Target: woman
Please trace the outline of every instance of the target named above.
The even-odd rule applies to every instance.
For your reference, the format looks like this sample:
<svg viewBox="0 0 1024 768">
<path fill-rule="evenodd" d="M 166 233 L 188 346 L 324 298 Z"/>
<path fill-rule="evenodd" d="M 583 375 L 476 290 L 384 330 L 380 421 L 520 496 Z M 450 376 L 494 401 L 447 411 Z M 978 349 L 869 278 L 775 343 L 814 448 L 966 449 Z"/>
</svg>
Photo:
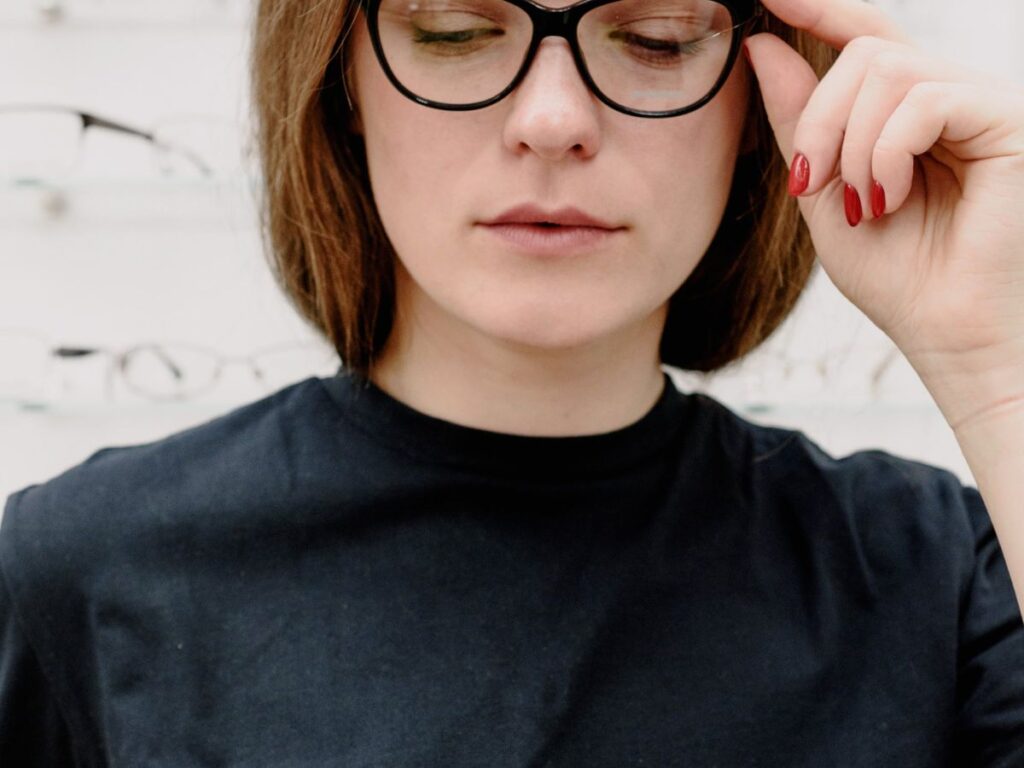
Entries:
<svg viewBox="0 0 1024 768">
<path fill-rule="evenodd" d="M 1024 229 L 1017 211 L 1024 188 L 1024 97 L 1020 89 L 918 52 L 878 9 L 850 0 L 744 0 L 597 0 L 563 10 L 525 0 L 372 0 L 355 5 L 261 0 L 255 26 L 253 69 L 270 252 L 278 279 L 303 315 L 337 347 L 343 365 L 335 377 L 310 378 L 203 425 L 146 445 L 106 448 L 58 477 L 10 496 L 0 532 L 4 634 L 0 680 L 0 756 L 4 765 L 911 766 L 1024 764 L 1024 626 L 1014 590 L 1024 595 Z M 709 396 L 678 392 L 660 365 L 715 371 L 757 347 L 786 318 L 818 256 L 832 281 L 908 356 L 954 430 L 980 486 L 963 487 L 951 472 L 875 450 L 835 459 L 798 432 L 749 423 Z"/>
</svg>

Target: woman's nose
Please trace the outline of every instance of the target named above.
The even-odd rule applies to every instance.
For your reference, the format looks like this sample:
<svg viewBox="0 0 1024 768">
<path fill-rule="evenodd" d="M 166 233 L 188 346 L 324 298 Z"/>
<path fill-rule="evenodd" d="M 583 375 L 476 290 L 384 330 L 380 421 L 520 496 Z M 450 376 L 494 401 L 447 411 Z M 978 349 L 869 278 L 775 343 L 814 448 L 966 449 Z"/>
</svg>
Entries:
<svg viewBox="0 0 1024 768">
<path fill-rule="evenodd" d="M 568 42 L 562 39 L 548 38 L 541 42 L 527 74 L 510 96 L 511 109 L 505 122 L 504 141 L 509 150 L 518 152 L 528 149 L 547 160 L 557 160 L 570 151 L 586 158 L 597 151 L 600 137 L 598 119 L 602 104 L 590 90 L 577 68 Z"/>
</svg>

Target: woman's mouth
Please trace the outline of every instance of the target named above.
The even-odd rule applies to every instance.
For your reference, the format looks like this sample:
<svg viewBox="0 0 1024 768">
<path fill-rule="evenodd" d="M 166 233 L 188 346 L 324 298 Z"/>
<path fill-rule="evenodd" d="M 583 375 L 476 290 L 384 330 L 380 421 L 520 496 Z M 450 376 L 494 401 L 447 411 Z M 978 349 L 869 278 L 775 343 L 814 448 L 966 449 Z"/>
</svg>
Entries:
<svg viewBox="0 0 1024 768">
<path fill-rule="evenodd" d="M 544 222 L 534 223 L 507 223 L 482 225 L 487 230 L 516 249 L 542 255 L 567 255 L 594 249 L 604 245 L 623 232 L 624 228 L 612 229 L 584 226 L 567 226 Z"/>
</svg>

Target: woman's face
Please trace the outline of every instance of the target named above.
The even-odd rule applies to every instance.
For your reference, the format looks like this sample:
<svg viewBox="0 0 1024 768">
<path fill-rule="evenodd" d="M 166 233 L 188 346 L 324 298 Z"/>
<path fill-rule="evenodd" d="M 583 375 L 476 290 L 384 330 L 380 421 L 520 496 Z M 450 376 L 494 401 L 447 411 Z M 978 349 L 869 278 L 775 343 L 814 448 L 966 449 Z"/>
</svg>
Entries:
<svg viewBox="0 0 1024 768">
<path fill-rule="evenodd" d="M 582 80 L 565 39 L 544 39 L 526 77 L 506 99 L 481 110 L 461 112 L 435 110 L 410 101 L 390 85 L 375 56 L 362 12 L 349 39 L 350 87 L 359 112 L 358 131 L 363 134 L 373 195 L 386 232 L 400 260 L 396 273 L 398 310 L 419 328 L 451 329 L 519 345 L 554 351 L 591 344 L 663 319 L 669 297 L 688 277 L 709 246 L 724 211 L 743 132 L 749 71 L 741 56 L 724 88 L 703 109 L 671 119 L 643 119 L 616 112 L 598 100 Z M 517 248 L 481 224 L 524 202 L 550 210 L 572 206 L 624 229 L 583 251 L 542 255 Z"/>
</svg>

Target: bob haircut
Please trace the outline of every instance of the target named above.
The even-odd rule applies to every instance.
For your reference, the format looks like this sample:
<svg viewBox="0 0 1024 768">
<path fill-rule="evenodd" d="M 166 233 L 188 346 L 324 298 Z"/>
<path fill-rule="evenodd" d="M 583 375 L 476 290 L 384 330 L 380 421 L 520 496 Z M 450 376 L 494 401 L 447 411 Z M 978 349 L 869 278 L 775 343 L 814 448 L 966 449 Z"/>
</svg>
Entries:
<svg viewBox="0 0 1024 768">
<path fill-rule="evenodd" d="M 306 0 L 259 0 L 255 13 L 249 62 L 252 92 L 252 139 L 262 172 L 262 187 L 257 191 L 262 242 L 274 279 L 304 320 L 332 344 L 348 372 L 366 378 L 393 325 L 395 258 L 372 197 L 362 136 L 351 131 L 353 114 L 344 80 L 344 47 L 359 5 L 358 0 L 310 3 Z M 729 198 L 719 228 L 701 261 L 672 297 L 660 348 L 662 363 L 680 369 L 707 373 L 719 370 L 754 350 L 778 328 L 796 304 L 816 266 L 813 245 L 795 199 L 788 196 L 788 163 L 779 152 L 755 81 L 751 80 L 745 146 L 755 148 L 738 156 Z M 839 53 L 808 34 L 785 24 L 765 10 L 750 33 L 769 31 L 788 43 L 807 60 L 820 79 L 832 65 Z"/>
</svg>

